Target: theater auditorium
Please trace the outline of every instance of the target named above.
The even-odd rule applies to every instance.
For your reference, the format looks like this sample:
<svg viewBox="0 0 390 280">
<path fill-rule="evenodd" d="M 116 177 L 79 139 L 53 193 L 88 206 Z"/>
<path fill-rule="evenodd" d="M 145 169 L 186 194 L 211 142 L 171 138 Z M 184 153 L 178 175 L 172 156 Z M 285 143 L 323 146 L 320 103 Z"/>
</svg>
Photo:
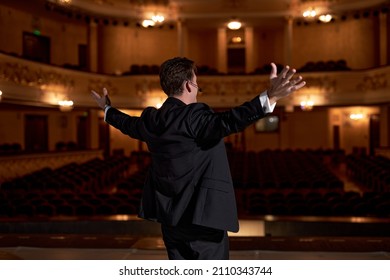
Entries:
<svg viewBox="0 0 390 280">
<path fill-rule="evenodd" d="M 100 91 L 107 87 L 113 107 L 138 117 L 146 107 L 160 107 L 166 98 L 159 84 L 159 66 L 167 59 L 178 56 L 188 57 L 197 63 L 197 83 L 202 89 L 197 102 L 204 102 L 217 112 L 227 110 L 253 98 L 268 88 L 272 61 L 281 70 L 286 65 L 296 69 L 306 82 L 306 86 L 276 104 L 275 110 L 240 133 L 230 135 L 224 139 L 232 175 L 240 226 L 239 233 L 229 232 L 230 258 L 234 260 L 346 260 L 390 260 L 390 1 L 385 0 L 124 0 L 1 0 L 0 5 L 0 168 L 0 260 L 168 260 L 158 223 L 141 219 L 137 216 L 151 157 L 145 143 L 132 139 L 105 123 L 103 113 L 91 96 L 91 90 Z"/>
</svg>

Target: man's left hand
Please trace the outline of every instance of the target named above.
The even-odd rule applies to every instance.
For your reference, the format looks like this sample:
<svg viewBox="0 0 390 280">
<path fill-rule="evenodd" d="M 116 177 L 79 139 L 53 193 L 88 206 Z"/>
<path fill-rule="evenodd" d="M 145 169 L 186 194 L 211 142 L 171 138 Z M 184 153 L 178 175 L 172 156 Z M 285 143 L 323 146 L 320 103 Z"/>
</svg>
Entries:
<svg viewBox="0 0 390 280">
<path fill-rule="evenodd" d="M 272 69 L 270 75 L 270 81 L 271 85 L 267 92 L 270 104 L 276 103 L 280 99 L 286 97 L 297 90 L 305 86 L 306 83 L 301 76 L 294 77 L 296 70 L 292 68 L 291 70 L 289 66 L 285 66 L 279 75 L 277 75 L 277 68 L 275 64 L 271 63 Z"/>
</svg>

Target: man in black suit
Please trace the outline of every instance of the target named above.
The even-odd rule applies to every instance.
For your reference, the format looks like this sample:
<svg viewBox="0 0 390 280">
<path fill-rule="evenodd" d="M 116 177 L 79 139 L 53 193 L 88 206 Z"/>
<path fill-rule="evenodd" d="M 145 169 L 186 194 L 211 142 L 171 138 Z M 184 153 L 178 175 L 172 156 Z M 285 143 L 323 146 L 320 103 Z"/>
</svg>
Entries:
<svg viewBox="0 0 390 280">
<path fill-rule="evenodd" d="M 162 232 L 169 259 L 229 259 L 229 249 L 227 231 L 237 232 L 239 229 L 234 190 L 223 138 L 231 134 L 241 131 L 273 110 L 278 100 L 303 87 L 305 83 L 300 76 L 294 78 L 295 70 L 287 66 L 277 75 L 276 65 L 271 63 L 270 85 L 269 89 L 248 102 L 224 112 L 216 113 L 205 104 L 197 102 L 197 95 L 200 90 L 197 83 L 196 68 L 194 62 L 186 58 L 178 57 L 165 61 L 160 68 L 160 85 L 168 97 L 160 109 L 150 107 L 146 108 L 139 117 L 129 116 L 112 107 L 109 99 L 107 90 L 103 88 L 103 96 L 93 91 L 93 96 L 97 103 L 105 112 L 105 121 L 128 136 L 146 142 L 151 155 L 152 161 L 144 187 L 139 216 L 143 218 L 161 223 Z"/>
</svg>

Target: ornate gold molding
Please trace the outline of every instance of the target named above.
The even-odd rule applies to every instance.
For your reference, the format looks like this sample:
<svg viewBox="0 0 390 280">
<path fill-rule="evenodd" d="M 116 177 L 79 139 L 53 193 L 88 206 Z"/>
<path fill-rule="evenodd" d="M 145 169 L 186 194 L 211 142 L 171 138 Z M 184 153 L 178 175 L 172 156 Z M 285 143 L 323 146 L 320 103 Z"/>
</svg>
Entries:
<svg viewBox="0 0 390 280">
<path fill-rule="evenodd" d="M 371 76 L 369 75 L 363 77 L 363 82 L 358 84 L 356 88 L 360 91 L 366 92 L 372 90 L 379 90 L 384 89 L 388 87 L 388 78 L 385 72 L 380 74 L 376 74 Z"/>
<path fill-rule="evenodd" d="M 11 82 L 23 86 L 29 86 L 38 88 L 43 89 L 48 89 L 59 86 L 65 91 L 69 92 L 75 87 L 75 83 L 73 79 L 69 76 L 57 72 L 53 70 L 46 71 L 40 68 L 32 68 L 28 65 L 22 64 L 15 62 L 0 62 L 0 79 L 4 81 Z"/>
<path fill-rule="evenodd" d="M 88 82 L 88 92 L 90 92 L 93 90 L 99 92 L 101 92 L 103 88 L 106 88 L 110 96 L 115 96 L 118 92 L 118 91 L 117 87 L 113 85 L 111 81 L 107 79 L 90 79 Z"/>
<path fill-rule="evenodd" d="M 322 92 L 327 92 L 329 93 L 338 91 L 337 90 L 337 82 L 335 78 L 333 78 L 326 76 L 322 76 L 320 77 L 309 77 L 305 78 L 307 88 L 315 87 L 316 88 Z"/>
<path fill-rule="evenodd" d="M 3 91 L 2 102 L 9 100 L 31 101 L 40 104 L 57 104 L 57 99 L 64 98 L 74 101 L 75 106 L 95 106 L 89 94 L 91 90 L 101 91 L 103 87 L 107 88 L 111 96 L 115 96 L 115 100 L 119 106 L 129 108 L 140 108 L 147 104 L 159 103 L 167 97 L 161 90 L 158 75 L 111 76 L 59 68 L 59 67 L 34 62 L 11 56 L 0 54 L 0 85 Z M 301 73 L 308 85 L 292 96 L 278 103 L 279 106 L 297 104 L 304 98 L 311 97 L 320 105 L 331 105 L 368 104 L 382 102 L 390 102 L 390 97 L 388 93 L 390 72 L 390 67 L 382 67 L 363 71 L 353 71 L 318 73 L 311 72 Z M 203 90 L 203 94 L 199 96 L 199 101 L 207 103 L 213 107 L 230 107 L 246 101 L 265 90 L 269 87 L 269 75 L 213 75 L 207 76 L 199 75 L 198 84 Z M 369 96 L 364 92 L 370 92 Z"/>
</svg>

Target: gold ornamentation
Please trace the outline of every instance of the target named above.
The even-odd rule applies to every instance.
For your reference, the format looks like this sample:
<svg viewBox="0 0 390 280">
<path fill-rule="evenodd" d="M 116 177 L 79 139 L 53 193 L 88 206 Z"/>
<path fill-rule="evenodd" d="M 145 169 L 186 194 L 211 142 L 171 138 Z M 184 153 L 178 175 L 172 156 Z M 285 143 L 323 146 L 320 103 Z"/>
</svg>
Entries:
<svg viewBox="0 0 390 280">
<path fill-rule="evenodd" d="M 6 62 L 2 62 L 0 65 L 0 79 L 5 81 L 10 82 L 21 85 L 26 86 L 36 87 L 42 89 L 46 89 L 50 88 L 54 86 L 60 86 L 66 90 L 70 90 L 74 88 L 74 80 L 67 76 L 53 71 L 46 71 L 39 68 L 31 69 L 28 65 L 24 65 L 17 63 Z"/>
<path fill-rule="evenodd" d="M 90 79 L 89 82 L 88 91 L 86 92 L 91 92 L 93 89 L 94 91 L 99 90 L 97 91 L 104 89 L 102 88 L 106 88 L 110 96 L 115 96 L 118 92 L 117 88 L 113 85 L 112 85 L 111 81 L 107 80 L 99 79 Z"/>
<path fill-rule="evenodd" d="M 363 91 L 363 92 L 373 90 L 378 90 L 382 89 L 387 88 L 388 84 L 387 81 L 387 77 L 385 73 L 381 74 L 379 74 L 371 76 L 365 76 L 363 79 L 363 83 L 357 85 L 357 89 Z"/>
<path fill-rule="evenodd" d="M 332 79 L 326 76 L 322 76 L 324 77 L 315 77 L 317 78 L 309 77 L 305 77 L 306 85 L 307 88 L 314 87 L 318 88 L 319 89 L 328 93 L 331 92 L 335 92 L 337 87 L 337 83 L 335 79 Z"/>
</svg>

